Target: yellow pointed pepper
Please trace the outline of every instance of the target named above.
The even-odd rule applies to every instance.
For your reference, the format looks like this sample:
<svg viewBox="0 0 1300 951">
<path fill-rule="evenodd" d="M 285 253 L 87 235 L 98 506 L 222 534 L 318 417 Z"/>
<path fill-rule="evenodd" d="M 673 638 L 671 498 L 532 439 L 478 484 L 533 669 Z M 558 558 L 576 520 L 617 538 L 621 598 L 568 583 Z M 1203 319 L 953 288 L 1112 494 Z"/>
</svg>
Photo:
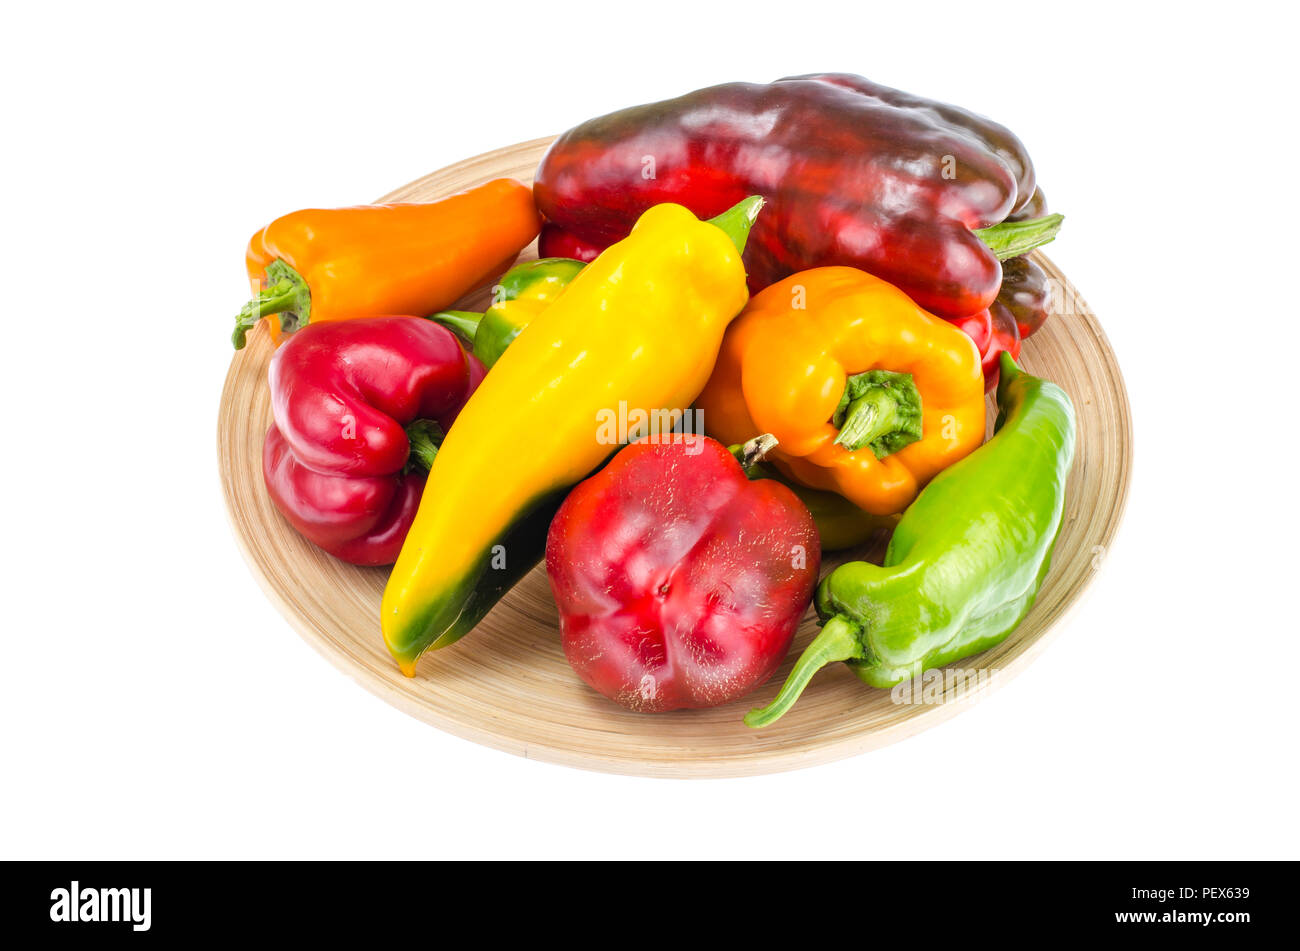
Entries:
<svg viewBox="0 0 1300 951">
<path fill-rule="evenodd" d="M 428 649 L 445 647 L 467 633 L 542 553 L 551 499 L 588 475 L 614 450 L 602 423 L 610 413 L 672 410 L 689 406 L 709 379 L 726 326 L 743 308 L 748 298 L 741 250 L 762 200 L 752 197 L 707 223 L 679 205 L 662 204 L 645 211 L 628 238 L 610 247 L 580 272 L 551 306 L 538 315 L 511 344 L 463 408 L 439 450 L 428 477 L 418 512 L 385 590 L 381 609 L 384 640 L 405 675 L 413 676 L 418 658 Z"/>
</svg>

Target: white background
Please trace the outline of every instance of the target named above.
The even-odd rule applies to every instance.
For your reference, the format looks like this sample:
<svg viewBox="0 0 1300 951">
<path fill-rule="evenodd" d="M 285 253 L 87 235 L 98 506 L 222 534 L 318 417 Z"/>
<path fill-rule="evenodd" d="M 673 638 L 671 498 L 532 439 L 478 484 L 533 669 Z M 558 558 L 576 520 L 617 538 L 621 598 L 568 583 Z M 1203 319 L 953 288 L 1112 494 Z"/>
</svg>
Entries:
<svg viewBox="0 0 1300 951">
<path fill-rule="evenodd" d="M 1298 857 L 1296 548 L 1297 170 L 1295 29 L 1275 19 L 1283 4 L 869 4 L 541 3 L 527 4 L 215 4 L 203 14 L 184 6 L 11 4 L 0 40 L 4 183 L 3 546 L 0 676 L 0 856 L 8 858 L 251 857 Z M 735 781 L 656 781 L 597 775 L 515 758 L 441 734 L 376 700 L 312 652 L 261 594 L 227 527 L 217 479 L 215 422 L 232 314 L 247 295 L 242 248 L 257 225 L 294 208 L 362 202 L 460 158 L 563 129 L 594 115 L 716 83 L 824 70 L 848 71 L 988 114 L 1015 129 L 1029 147 L 1053 207 L 1069 217 L 1051 253 L 1101 317 L 1126 374 L 1136 425 L 1136 466 L 1126 520 L 1089 595 L 1036 664 L 995 694 L 941 727 L 875 754 L 795 773 Z M 427 805 L 419 827 L 399 828 L 387 819 L 393 803 Z"/>
</svg>

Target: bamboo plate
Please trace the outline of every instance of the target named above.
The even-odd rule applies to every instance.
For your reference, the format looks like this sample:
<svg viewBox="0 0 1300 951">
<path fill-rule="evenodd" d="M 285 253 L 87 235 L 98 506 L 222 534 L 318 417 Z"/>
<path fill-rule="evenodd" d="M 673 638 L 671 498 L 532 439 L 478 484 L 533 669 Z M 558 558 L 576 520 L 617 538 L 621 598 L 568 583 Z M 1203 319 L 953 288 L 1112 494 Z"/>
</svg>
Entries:
<svg viewBox="0 0 1300 951">
<path fill-rule="evenodd" d="M 1119 524 L 1129 482 L 1132 453 L 1130 412 L 1121 373 L 1101 327 L 1056 267 L 1038 257 L 1062 290 L 1062 307 L 1025 345 L 1021 360 L 1028 370 L 1062 384 L 1079 414 L 1079 445 L 1068 485 L 1067 510 L 1050 573 L 1031 613 L 1002 644 L 963 663 L 963 668 L 997 672 L 956 703 L 957 689 L 948 690 L 946 704 L 894 703 L 889 691 L 870 689 L 839 664 L 820 673 L 783 720 L 759 732 L 743 726 L 740 716 L 751 707 L 769 701 L 815 630 L 811 612 L 801 627 L 789 658 L 771 681 L 741 702 L 709 710 L 638 716 L 609 702 L 583 685 L 564 660 L 545 571 L 539 566 L 513 589 L 469 637 L 450 648 L 425 656 L 414 679 L 403 678 L 384 648 L 377 621 L 387 569 L 361 569 L 336 560 L 301 539 L 274 508 L 263 486 L 260 467 L 262 441 L 271 419 L 266 373 L 272 351 L 265 330 L 259 327 L 232 361 L 222 395 L 217 432 L 220 470 L 227 507 L 245 555 L 266 593 L 305 639 L 357 682 L 400 709 L 451 734 L 526 757 L 600 771 L 667 777 L 715 777 L 759 774 L 810 766 L 880 747 L 937 724 L 1026 667 L 1044 646 L 1048 634 L 1089 584 Z M 471 158 L 392 192 L 382 200 L 432 200 L 500 176 L 529 182 L 549 139 L 539 139 Z M 462 309 L 483 310 L 486 289 L 456 305 Z"/>
</svg>

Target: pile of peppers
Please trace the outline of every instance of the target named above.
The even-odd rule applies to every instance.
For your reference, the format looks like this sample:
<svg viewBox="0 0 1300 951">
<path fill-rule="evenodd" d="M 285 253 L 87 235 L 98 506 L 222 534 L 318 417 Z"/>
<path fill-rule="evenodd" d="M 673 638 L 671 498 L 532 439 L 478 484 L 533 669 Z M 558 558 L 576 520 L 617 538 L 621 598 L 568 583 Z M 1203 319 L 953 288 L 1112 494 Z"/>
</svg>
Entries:
<svg viewBox="0 0 1300 951">
<path fill-rule="evenodd" d="M 1011 131 L 977 115 L 844 74 L 812 74 L 765 84 L 730 83 L 587 121 L 559 137 L 542 159 L 533 188 L 501 179 L 437 202 L 294 212 L 256 232 L 245 257 L 256 296 L 239 314 L 234 340 L 277 347 L 269 369 L 273 421 L 264 443 L 263 474 L 272 503 L 305 538 L 336 557 L 362 566 L 392 565 L 380 609 L 381 637 L 403 674 L 415 677 L 420 656 L 458 642 L 544 557 L 566 656 L 581 679 L 606 698 L 641 714 L 728 704 L 750 694 L 777 672 L 810 605 L 822 626 L 778 693 L 744 722 L 763 728 L 786 713 L 822 666 L 843 661 L 870 687 L 888 687 L 993 646 L 1009 634 L 1035 602 L 1062 522 L 1075 441 L 1073 408 L 1064 391 L 1019 366 L 1020 344 L 1042 325 L 1052 301 L 1045 271 L 1025 253 L 1053 239 L 1062 216 L 1050 214 L 1027 153 Z M 867 548 L 888 536 L 882 564 L 850 559 L 819 580 L 823 551 Z M 483 313 L 453 309 L 468 292 L 491 284 L 493 300 Z M 997 386 L 995 434 L 985 443 L 985 391 Z M 511 263 L 537 237 L 540 259 Z"/>
</svg>

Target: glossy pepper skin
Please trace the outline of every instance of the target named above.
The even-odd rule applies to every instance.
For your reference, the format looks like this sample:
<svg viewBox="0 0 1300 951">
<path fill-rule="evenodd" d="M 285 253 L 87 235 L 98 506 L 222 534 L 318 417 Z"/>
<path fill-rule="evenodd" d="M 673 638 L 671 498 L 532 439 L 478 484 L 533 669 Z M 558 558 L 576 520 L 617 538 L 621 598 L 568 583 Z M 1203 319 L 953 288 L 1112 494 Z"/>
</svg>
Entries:
<svg viewBox="0 0 1300 951">
<path fill-rule="evenodd" d="M 1048 571 L 1052 551 L 1063 520 L 1066 482 L 1075 452 L 1075 415 L 1069 399 L 1060 387 L 1023 372 L 1008 355 L 1003 355 L 998 393 L 999 415 L 992 440 L 932 481 L 900 520 L 881 566 L 852 561 L 835 569 L 819 585 L 815 603 L 825 626 L 798 661 L 782 691 L 768 707 L 750 712 L 745 721 L 756 728 L 773 722 L 791 706 L 818 668 L 844 660 L 867 685 L 886 688 L 986 649 L 1002 641 L 1029 611 Z"/>
<path fill-rule="evenodd" d="M 736 443 L 756 432 L 772 433 L 779 443 L 767 458 L 784 474 L 808 487 L 837 493 L 868 513 L 883 517 L 904 511 L 928 480 L 978 447 L 985 432 L 984 386 L 978 354 L 970 338 L 950 324 L 923 311 L 900 290 L 861 270 L 828 266 L 795 274 L 757 294 L 727 332 L 712 376 L 697 402 L 710 436 Z M 865 421 L 867 429 L 854 433 L 854 423 Z M 854 382 L 867 387 L 863 393 L 852 393 Z"/>
<path fill-rule="evenodd" d="M 533 185 L 538 206 L 548 220 L 540 253 L 575 256 L 622 238 L 645 208 L 663 201 L 679 202 L 702 216 L 716 214 L 750 193 L 764 196 L 771 207 L 756 226 L 744 255 L 754 293 L 794 272 L 828 264 L 858 267 L 899 287 L 926 310 L 944 318 L 963 318 L 991 307 L 1002 283 L 1000 261 L 1051 239 L 1060 223 L 1059 215 L 1023 222 L 1015 214 L 1032 205 L 1036 188 L 1033 166 L 1021 143 L 1006 128 L 961 109 L 910 95 L 849 74 L 819 74 L 784 79 L 770 84 L 730 83 L 699 90 L 675 99 L 627 109 L 585 122 L 560 136 L 543 157 Z"/>
<path fill-rule="evenodd" d="M 558 494 L 585 477 L 616 448 L 601 436 L 599 420 L 622 404 L 648 412 L 688 407 L 706 382 L 725 328 L 748 299 L 739 249 L 762 200 L 741 203 L 713 222 L 701 221 L 681 206 L 661 204 L 646 213 L 628 238 L 605 251 L 574 278 L 562 294 L 515 339 L 468 402 L 434 462 L 415 521 L 385 590 L 381 617 L 385 642 L 404 673 L 413 677 L 417 659 L 427 649 L 447 646 L 469 631 L 504 591 L 500 566 L 530 568 L 544 552 L 544 523 L 540 545 L 509 540 L 511 529 L 546 509 Z"/>
<path fill-rule="evenodd" d="M 393 564 L 413 520 L 437 445 L 485 373 L 480 361 L 464 352 L 452 333 L 432 323 L 407 317 L 385 317 L 307 326 L 272 357 L 269 373 L 273 420 L 263 447 L 263 475 L 273 503 L 303 536 L 331 554 L 355 565 Z"/>
<path fill-rule="evenodd" d="M 578 485 L 561 506 L 549 530 L 545 563 L 560 617 L 560 631 L 566 658 L 584 681 L 607 698 L 635 711 L 648 713 L 717 706 L 739 699 L 771 676 L 786 654 L 818 579 L 820 544 L 811 516 L 788 487 L 768 478 L 750 481 L 730 450 L 700 434 L 650 438 L 624 447 L 600 472 Z"/>
<path fill-rule="evenodd" d="M 1016 325 L 1017 335 L 1020 340 L 1027 338 L 1038 330 L 1050 314 L 1053 301 L 1051 280 L 1043 269 L 1031 256 L 1021 256 L 1005 261 L 1003 265 L 1003 282 L 997 298 L 990 309 Z"/>
<path fill-rule="evenodd" d="M 991 308 L 966 318 L 948 321 L 966 334 L 977 347 L 984 379 L 984 389 L 986 393 L 994 389 L 998 382 L 1001 353 L 1006 352 L 1014 359 L 1019 357 L 1021 346 L 1021 338 L 1016 320 L 1009 310 L 1002 306 L 1000 297 Z"/>
<path fill-rule="evenodd" d="M 444 308 L 501 273 L 538 232 L 540 224 L 529 187 L 511 179 L 499 179 L 432 203 L 398 203 L 297 211 L 273 221 L 253 235 L 246 252 L 246 267 L 256 296 L 239 314 L 232 342 L 241 349 L 249 330 L 266 317 L 273 342 L 308 324 L 394 314 L 426 315 Z"/>
<path fill-rule="evenodd" d="M 544 258 L 515 265 L 493 287 L 493 302 L 485 312 L 445 311 L 433 315 L 430 319 L 449 327 L 471 343 L 473 353 L 489 368 L 493 366 L 519 333 L 543 310 L 551 304 L 583 268 L 584 262 L 565 258 Z"/>
</svg>

